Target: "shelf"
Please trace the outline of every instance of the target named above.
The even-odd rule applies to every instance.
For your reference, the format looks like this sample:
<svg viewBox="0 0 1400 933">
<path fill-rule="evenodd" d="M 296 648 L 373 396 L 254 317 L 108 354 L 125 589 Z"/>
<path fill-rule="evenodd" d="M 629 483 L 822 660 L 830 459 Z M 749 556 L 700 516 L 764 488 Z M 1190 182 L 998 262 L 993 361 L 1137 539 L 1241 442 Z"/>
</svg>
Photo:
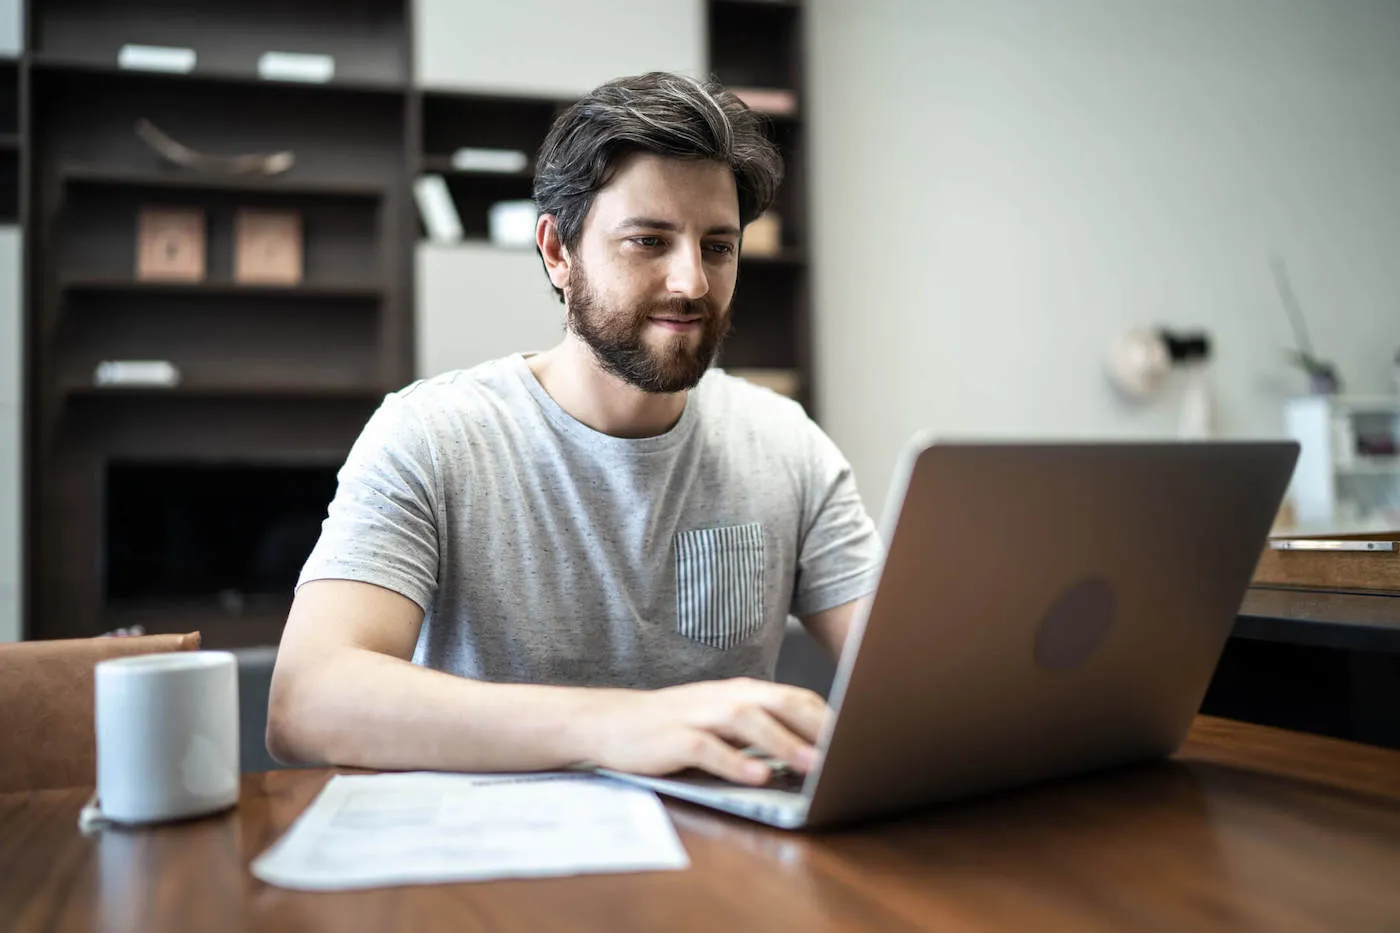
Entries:
<svg viewBox="0 0 1400 933">
<path fill-rule="evenodd" d="M 197 67 L 192 71 L 184 73 L 125 68 L 111 62 L 86 60 L 50 55 L 34 55 L 30 60 L 35 70 L 57 74 L 87 75 L 178 82 L 217 84 L 226 86 L 274 88 L 278 90 L 299 89 L 314 93 L 336 93 L 380 95 L 406 94 L 407 84 L 337 79 L 325 82 L 266 79 L 251 73 Z"/>
<path fill-rule="evenodd" d="M 578 98 L 484 90 L 467 90 L 459 88 L 425 87 L 420 90 L 426 102 L 498 105 L 510 107 L 540 108 L 547 107 L 562 110 L 576 102 Z"/>
<path fill-rule="evenodd" d="M 234 297 L 273 297 L 323 299 L 376 300 L 382 297 L 384 289 L 373 285 L 338 285 L 310 284 L 288 285 L 240 283 L 223 281 L 185 282 L 147 281 L 117 278 L 94 278 L 90 279 L 72 279 L 60 283 L 61 290 L 71 293 L 110 294 L 148 294 Z"/>
<path fill-rule="evenodd" d="M 316 399 L 376 402 L 393 389 L 356 385 L 337 386 L 306 384 L 248 384 L 242 385 L 187 382 L 171 388 L 155 386 L 98 386 L 86 383 L 72 383 L 65 387 L 64 394 L 73 399 L 142 399 L 161 398 L 183 400 L 195 399 L 248 400 L 287 400 Z"/>
<path fill-rule="evenodd" d="M 175 599 L 113 600 L 101 610 L 100 631 L 107 631 L 141 625 L 147 634 L 200 632 L 204 649 L 244 647 L 250 644 L 277 644 L 289 611 L 291 600 L 289 596 L 256 593 L 245 596 L 242 607 L 234 609 L 221 606 L 216 599 Z"/>
<path fill-rule="evenodd" d="M 201 175 L 172 171 L 162 174 L 147 172 L 123 172 L 87 166 L 67 166 L 60 171 L 64 183 L 76 186 L 122 187 L 141 190 L 179 190 L 265 194 L 287 196 L 307 196 L 348 199 L 380 199 L 386 194 L 382 186 L 359 184 L 284 181 L 277 179 L 257 179 L 241 176 Z"/>
</svg>

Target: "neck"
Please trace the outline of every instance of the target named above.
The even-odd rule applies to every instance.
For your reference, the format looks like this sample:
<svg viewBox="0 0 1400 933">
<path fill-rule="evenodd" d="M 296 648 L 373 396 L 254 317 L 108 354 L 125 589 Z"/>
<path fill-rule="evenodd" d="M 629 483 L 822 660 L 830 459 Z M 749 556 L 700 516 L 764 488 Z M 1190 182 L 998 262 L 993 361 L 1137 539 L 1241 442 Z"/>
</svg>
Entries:
<svg viewBox="0 0 1400 933">
<path fill-rule="evenodd" d="M 552 349 L 529 357 L 527 363 L 545 391 L 570 416 L 592 429 L 615 437 L 630 438 L 650 437 L 664 433 L 676 424 L 685 408 L 687 392 L 683 391 L 665 394 L 643 392 L 603 369 L 588 346 L 570 332 L 561 343 Z"/>
</svg>

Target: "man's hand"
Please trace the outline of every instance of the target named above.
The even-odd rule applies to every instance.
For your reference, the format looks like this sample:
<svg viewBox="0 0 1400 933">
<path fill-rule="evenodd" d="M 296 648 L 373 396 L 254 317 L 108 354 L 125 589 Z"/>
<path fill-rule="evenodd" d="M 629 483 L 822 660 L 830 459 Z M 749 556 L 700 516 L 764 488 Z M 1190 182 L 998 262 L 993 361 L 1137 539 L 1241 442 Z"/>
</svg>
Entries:
<svg viewBox="0 0 1400 933">
<path fill-rule="evenodd" d="M 820 695 L 801 688 L 745 678 L 683 685 L 654 691 L 602 691 L 590 705 L 587 724 L 593 764 L 616 770 L 649 775 L 664 775 L 693 766 L 737 783 L 761 785 L 771 777 L 771 768 L 739 751 L 751 745 L 805 774 L 815 763 L 815 743 L 830 712 Z"/>
</svg>

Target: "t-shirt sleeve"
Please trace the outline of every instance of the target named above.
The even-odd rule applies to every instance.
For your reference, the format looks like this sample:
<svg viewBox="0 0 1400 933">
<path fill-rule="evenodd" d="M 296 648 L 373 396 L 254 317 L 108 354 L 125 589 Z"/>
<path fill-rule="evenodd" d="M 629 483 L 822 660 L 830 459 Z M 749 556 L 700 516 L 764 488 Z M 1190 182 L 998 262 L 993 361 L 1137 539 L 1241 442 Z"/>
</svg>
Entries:
<svg viewBox="0 0 1400 933">
<path fill-rule="evenodd" d="M 803 521 L 791 613 L 803 617 L 844 604 L 874 591 L 884 554 L 883 543 L 861 500 L 851 467 L 834 443 L 813 423 L 809 457 Z"/>
<path fill-rule="evenodd" d="M 422 420 L 402 398 L 390 394 L 367 423 L 338 474 L 338 485 L 319 539 L 299 576 L 298 586 L 313 580 L 340 579 L 371 583 L 402 594 L 427 611 L 435 599 L 438 583 L 439 554 L 436 477 L 432 451 Z"/>
</svg>

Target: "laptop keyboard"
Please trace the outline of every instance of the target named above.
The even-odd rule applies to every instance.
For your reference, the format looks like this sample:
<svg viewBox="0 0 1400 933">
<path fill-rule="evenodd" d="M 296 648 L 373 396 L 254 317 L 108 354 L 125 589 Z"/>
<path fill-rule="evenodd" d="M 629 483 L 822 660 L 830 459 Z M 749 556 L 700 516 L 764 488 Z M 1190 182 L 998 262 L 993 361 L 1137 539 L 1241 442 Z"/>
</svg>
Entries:
<svg viewBox="0 0 1400 933">
<path fill-rule="evenodd" d="M 805 780 L 805 775 L 797 771 L 785 762 L 753 750 L 747 750 L 745 753 L 769 766 L 771 773 L 769 780 L 761 786 L 767 789 L 800 792 L 803 788 Z"/>
<path fill-rule="evenodd" d="M 773 769 L 770 778 L 763 786 L 763 788 L 795 792 L 802 792 L 805 780 L 805 775 L 798 772 L 785 764 L 779 763 Z"/>
</svg>

